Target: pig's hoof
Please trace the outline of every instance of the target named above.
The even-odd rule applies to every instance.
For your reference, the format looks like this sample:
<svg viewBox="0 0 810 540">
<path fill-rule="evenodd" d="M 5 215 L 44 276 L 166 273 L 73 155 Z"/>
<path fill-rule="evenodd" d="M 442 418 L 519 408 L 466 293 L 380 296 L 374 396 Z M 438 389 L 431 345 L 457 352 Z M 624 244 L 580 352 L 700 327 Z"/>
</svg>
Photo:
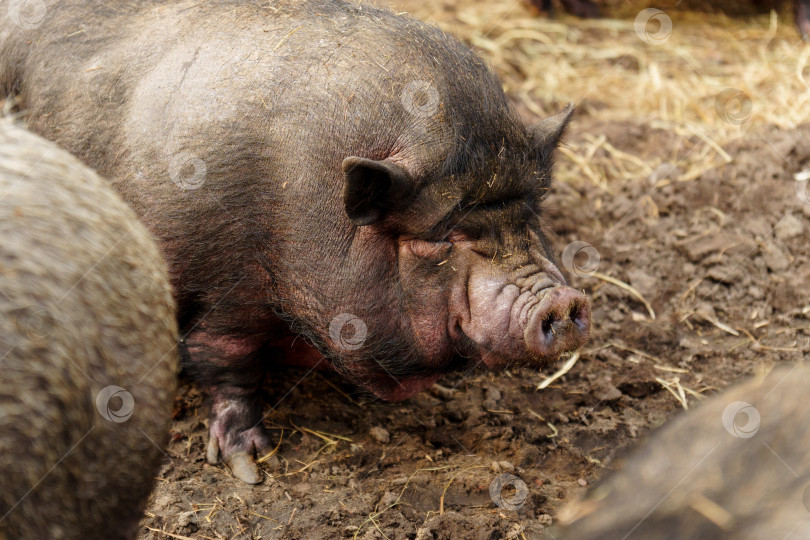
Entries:
<svg viewBox="0 0 810 540">
<path fill-rule="evenodd" d="M 219 461 L 219 446 L 218 439 L 212 435 L 209 438 L 209 443 L 208 443 L 206 456 L 208 464 L 217 464 Z"/>
<path fill-rule="evenodd" d="M 258 467 L 252 456 L 244 452 L 235 452 L 225 459 L 225 463 L 230 469 L 236 478 L 245 483 L 250 484 L 256 484 L 261 482 L 262 478 L 259 472 Z"/>
<path fill-rule="evenodd" d="M 223 457 L 223 461 L 237 479 L 248 484 L 256 484 L 261 482 L 262 478 L 257 465 L 253 458 L 249 453 L 242 451 L 237 451 Z M 213 464 L 219 463 L 220 451 L 218 439 L 211 435 L 207 449 L 207 459 L 208 463 Z"/>
<path fill-rule="evenodd" d="M 256 450 L 259 456 L 265 455 L 270 453 L 267 437 L 261 428 L 253 428 L 242 433 L 239 439 L 243 442 L 238 447 L 222 448 L 220 438 L 210 433 L 206 454 L 207 461 L 211 464 L 216 464 L 222 461 L 231 471 L 238 480 L 248 484 L 256 484 L 262 482 L 262 477 L 258 465 L 253 457 L 253 451 Z M 275 455 L 265 460 L 272 466 L 279 463 Z"/>
</svg>

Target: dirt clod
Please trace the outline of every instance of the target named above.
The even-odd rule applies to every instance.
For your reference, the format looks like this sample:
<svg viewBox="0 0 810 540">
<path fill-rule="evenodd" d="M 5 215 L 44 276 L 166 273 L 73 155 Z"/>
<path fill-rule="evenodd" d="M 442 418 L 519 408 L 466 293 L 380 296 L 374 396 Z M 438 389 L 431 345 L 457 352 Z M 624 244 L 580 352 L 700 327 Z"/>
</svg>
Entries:
<svg viewBox="0 0 810 540">
<path fill-rule="evenodd" d="M 390 442 L 390 436 L 389 432 L 385 429 L 378 426 L 374 426 L 369 432 L 372 437 L 379 443 L 386 444 Z"/>
</svg>

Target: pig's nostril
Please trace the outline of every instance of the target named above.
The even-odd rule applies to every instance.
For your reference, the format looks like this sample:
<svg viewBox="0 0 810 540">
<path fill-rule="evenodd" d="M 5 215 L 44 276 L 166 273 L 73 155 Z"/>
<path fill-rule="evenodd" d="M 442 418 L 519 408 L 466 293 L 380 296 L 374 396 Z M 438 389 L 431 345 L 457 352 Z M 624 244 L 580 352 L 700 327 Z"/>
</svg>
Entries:
<svg viewBox="0 0 810 540">
<path fill-rule="evenodd" d="M 569 320 L 572 322 L 577 322 L 577 319 L 579 315 L 579 308 L 577 304 L 574 304 L 570 309 L 568 315 Z"/>
<path fill-rule="evenodd" d="M 545 334 L 554 333 L 554 326 L 555 319 L 553 314 L 549 314 L 543 319 L 542 324 L 542 332 Z"/>
</svg>

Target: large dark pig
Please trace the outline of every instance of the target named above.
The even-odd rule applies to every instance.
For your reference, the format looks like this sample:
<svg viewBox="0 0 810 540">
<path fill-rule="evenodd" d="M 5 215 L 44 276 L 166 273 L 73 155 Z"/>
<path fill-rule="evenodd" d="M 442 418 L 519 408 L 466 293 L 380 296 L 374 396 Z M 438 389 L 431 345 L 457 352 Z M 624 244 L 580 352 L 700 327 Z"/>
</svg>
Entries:
<svg viewBox="0 0 810 540">
<path fill-rule="evenodd" d="M 54 3 L 41 11 L 4 19 L 0 31 L 0 87 L 16 94 L 33 130 L 62 144 L 106 175 L 159 239 L 169 264 L 188 361 L 213 396 L 208 459 L 214 463 L 220 456 L 243 482 L 261 479 L 251 454 L 271 448 L 257 395 L 269 365 L 286 358 L 314 366 L 330 365 L 385 400 L 402 400 L 432 385 L 442 373 L 483 363 L 494 369 L 516 362 L 539 366 L 582 345 L 589 334 L 590 310 L 587 298 L 565 284 L 541 231 L 542 204 L 550 185 L 553 153 L 572 113 L 570 108 L 527 129 L 518 120 L 499 83 L 481 59 L 450 36 L 406 16 L 360 4 L 340 1 L 140 1 L 125 2 L 75 1 Z"/>
<path fill-rule="evenodd" d="M 678 8 L 688 10 L 693 9 L 719 11 L 732 15 L 741 13 L 766 12 L 773 10 L 780 10 L 785 2 L 781 0 L 754 0 L 750 2 L 707 2 L 703 0 L 696 0 L 684 3 L 680 0 L 676 0 L 673 7 L 672 2 L 655 5 L 662 9 Z M 609 2 L 590 0 L 559 0 L 565 10 L 575 16 L 587 18 L 597 18 L 601 15 L 598 5 L 616 6 L 619 2 L 613 1 Z M 794 21 L 803 39 L 810 40 L 810 0 L 792 0 L 791 5 Z M 554 0 L 528 0 L 543 12 L 554 13 Z M 639 5 L 639 11 L 647 4 L 646 2 Z"/>
<path fill-rule="evenodd" d="M 0 538 L 96 539 L 135 538 L 139 519 L 159 466 L 167 432 L 178 360 L 173 299 L 168 275 L 157 245 L 135 214 L 105 182 L 66 151 L 4 120 L 0 122 L 0 377 Z"/>
<path fill-rule="evenodd" d="M 623 467 L 592 490 L 584 500 L 564 509 L 560 518 L 570 526 L 560 532 L 559 538 L 583 540 L 674 538 L 731 538 L 743 540 L 810 538 L 810 411 L 806 397 L 810 388 L 810 369 L 804 366 L 776 369 L 766 378 L 755 379 L 717 397 L 695 410 L 682 415 L 653 436 L 649 443 L 623 461 Z"/>
</svg>

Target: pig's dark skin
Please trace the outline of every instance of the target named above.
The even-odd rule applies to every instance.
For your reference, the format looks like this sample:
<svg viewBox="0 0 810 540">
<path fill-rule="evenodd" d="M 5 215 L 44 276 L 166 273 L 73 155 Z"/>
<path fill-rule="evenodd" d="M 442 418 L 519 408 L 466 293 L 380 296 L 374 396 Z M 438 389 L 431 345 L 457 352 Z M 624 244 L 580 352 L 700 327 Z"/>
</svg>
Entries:
<svg viewBox="0 0 810 540">
<path fill-rule="evenodd" d="M 106 175 L 161 242 L 170 269 L 189 366 L 213 397 L 208 459 L 222 458 L 245 483 L 261 480 L 252 456 L 273 446 L 264 429 L 258 395 L 267 367 L 287 357 L 314 366 L 330 365 L 384 400 L 402 400 L 432 385 L 441 374 L 483 363 L 496 370 L 513 363 L 540 366 L 586 342 L 591 321 L 588 298 L 565 284 L 541 231 L 541 204 L 550 186 L 553 152 L 571 116 L 570 108 L 527 129 L 516 117 L 497 80 L 479 57 L 448 35 L 419 21 L 372 7 L 338 1 L 276 2 L 240 1 L 195 2 L 60 2 L 51 6 L 38 27 L 28 30 L 5 19 L 0 27 L 0 89 L 16 94 L 32 129 L 60 143 Z M 173 163 L 193 154 L 207 169 L 199 189 L 182 190 L 171 180 Z M 360 318 L 367 330 L 357 346 L 343 347 L 329 327 L 345 313 Z"/>
<path fill-rule="evenodd" d="M 584 500 L 571 504 L 560 512 L 560 522 L 568 526 L 555 533 L 555 538 L 577 540 L 604 540 L 666 538 L 734 539 L 745 540 L 810 538 L 810 409 L 806 403 L 810 383 L 810 369 L 800 364 L 776 369 L 765 378 L 754 379 L 712 399 L 695 410 L 686 412 L 651 436 L 650 442 L 624 459 L 618 470 L 592 489 Z"/>
<path fill-rule="evenodd" d="M 810 40 L 810 0 L 794 0 L 794 19 L 804 40 L 806 41 Z"/>
<path fill-rule="evenodd" d="M 598 8 L 591 0 L 561 0 L 562 7 L 569 13 L 578 17 L 589 18 L 597 18 L 601 16 Z M 554 10 L 554 4 L 552 0 L 532 0 L 532 3 L 536 5 L 539 9 L 548 13 L 553 14 Z"/>
<path fill-rule="evenodd" d="M 804 41 L 810 39 L 810 0 L 792 0 L 792 9 L 795 23 Z M 597 4 L 592 0 L 560 0 L 565 10 L 575 16 L 586 18 L 597 18 L 601 16 Z M 765 12 L 780 9 L 783 4 L 782 0 L 754 0 L 754 6 L 757 10 Z M 529 0 L 539 9 L 547 13 L 554 13 L 554 4 L 552 0 Z M 706 2 L 709 7 L 712 3 Z"/>
</svg>

